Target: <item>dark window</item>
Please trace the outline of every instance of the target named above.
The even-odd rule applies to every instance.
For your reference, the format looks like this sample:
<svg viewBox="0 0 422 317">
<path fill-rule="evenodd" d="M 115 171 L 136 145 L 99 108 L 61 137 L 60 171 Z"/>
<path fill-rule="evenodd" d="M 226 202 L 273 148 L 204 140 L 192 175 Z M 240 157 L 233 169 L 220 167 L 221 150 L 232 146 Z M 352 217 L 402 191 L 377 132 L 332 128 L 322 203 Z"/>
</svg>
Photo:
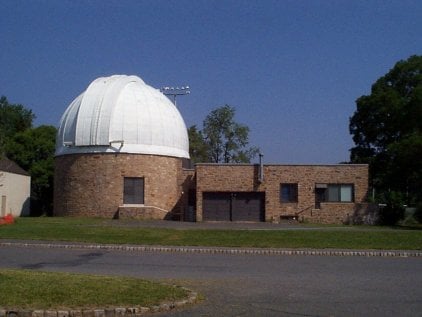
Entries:
<svg viewBox="0 0 422 317">
<path fill-rule="evenodd" d="M 316 184 L 315 189 L 316 197 L 316 201 L 321 202 L 354 202 L 354 184 Z"/>
<path fill-rule="evenodd" d="M 286 184 L 281 184 L 280 193 L 281 202 L 284 203 L 294 203 L 298 202 L 298 184 L 296 183 L 284 183 Z"/>
<path fill-rule="evenodd" d="M 126 204 L 144 204 L 144 178 L 126 177 L 124 179 L 124 194 L 123 203 Z"/>
</svg>

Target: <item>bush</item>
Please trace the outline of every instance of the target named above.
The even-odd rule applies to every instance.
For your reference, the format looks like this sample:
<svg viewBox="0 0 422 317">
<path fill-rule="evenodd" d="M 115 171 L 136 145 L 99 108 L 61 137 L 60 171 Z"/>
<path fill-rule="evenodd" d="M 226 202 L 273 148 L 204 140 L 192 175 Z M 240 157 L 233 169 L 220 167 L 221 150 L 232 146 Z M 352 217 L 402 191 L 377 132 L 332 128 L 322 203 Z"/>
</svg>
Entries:
<svg viewBox="0 0 422 317">
<path fill-rule="evenodd" d="M 404 202 L 404 197 L 402 193 L 392 191 L 383 195 L 382 202 L 387 206 L 380 207 L 379 214 L 379 220 L 381 225 L 395 225 L 404 218 L 405 211 Z"/>
<path fill-rule="evenodd" d="M 420 223 L 422 223 L 422 202 L 418 202 L 416 205 L 416 210 L 414 214 L 414 218 Z"/>
</svg>

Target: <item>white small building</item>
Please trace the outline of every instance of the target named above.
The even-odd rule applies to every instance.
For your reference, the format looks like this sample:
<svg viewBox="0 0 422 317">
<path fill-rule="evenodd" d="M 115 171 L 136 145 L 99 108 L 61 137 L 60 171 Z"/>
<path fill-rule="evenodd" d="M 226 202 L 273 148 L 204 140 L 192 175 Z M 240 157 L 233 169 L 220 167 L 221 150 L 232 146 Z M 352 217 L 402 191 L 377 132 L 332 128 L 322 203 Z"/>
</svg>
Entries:
<svg viewBox="0 0 422 317">
<path fill-rule="evenodd" d="M 8 214 L 12 214 L 14 217 L 25 216 L 29 216 L 30 210 L 30 190 L 31 178 L 28 172 L 25 171 L 14 162 L 4 157 L 0 159 L 0 217 L 3 217 Z"/>
</svg>

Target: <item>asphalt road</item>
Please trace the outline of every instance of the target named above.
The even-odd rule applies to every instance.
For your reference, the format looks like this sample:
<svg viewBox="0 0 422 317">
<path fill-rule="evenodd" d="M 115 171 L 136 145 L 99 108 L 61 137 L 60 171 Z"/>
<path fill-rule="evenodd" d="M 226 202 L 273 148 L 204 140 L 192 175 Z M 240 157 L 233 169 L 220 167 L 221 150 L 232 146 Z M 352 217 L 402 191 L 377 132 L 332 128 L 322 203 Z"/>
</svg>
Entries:
<svg viewBox="0 0 422 317">
<path fill-rule="evenodd" d="M 197 305 L 180 310 L 158 316 L 422 316 L 422 258 L 303 256 L 222 255 L 200 254 L 178 254 L 139 252 L 73 250 L 8 247 L 0 247 L 0 267 L 19 268 L 39 270 L 74 272 L 132 276 L 176 283 L 198 291 L 205 296 L 206 300 Z"/>
</svg>

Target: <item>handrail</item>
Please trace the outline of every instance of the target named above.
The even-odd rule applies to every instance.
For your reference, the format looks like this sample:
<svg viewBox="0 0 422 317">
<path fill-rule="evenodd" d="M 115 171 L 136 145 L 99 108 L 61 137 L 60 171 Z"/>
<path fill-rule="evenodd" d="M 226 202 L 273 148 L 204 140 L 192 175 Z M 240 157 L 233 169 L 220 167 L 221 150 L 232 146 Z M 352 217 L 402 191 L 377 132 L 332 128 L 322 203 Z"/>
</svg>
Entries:
<svg viewBox="0 0 422 317">
<path fill-rule="evenodd" d="M 310 204 L 310 206 L 303 209 L 298 212 L 295 213 L 296 217 L 297 217 L 302 213 L 307 210 L 312 208 L 314 205 L 313 203 L 311 206 Z"/>
</svg>

